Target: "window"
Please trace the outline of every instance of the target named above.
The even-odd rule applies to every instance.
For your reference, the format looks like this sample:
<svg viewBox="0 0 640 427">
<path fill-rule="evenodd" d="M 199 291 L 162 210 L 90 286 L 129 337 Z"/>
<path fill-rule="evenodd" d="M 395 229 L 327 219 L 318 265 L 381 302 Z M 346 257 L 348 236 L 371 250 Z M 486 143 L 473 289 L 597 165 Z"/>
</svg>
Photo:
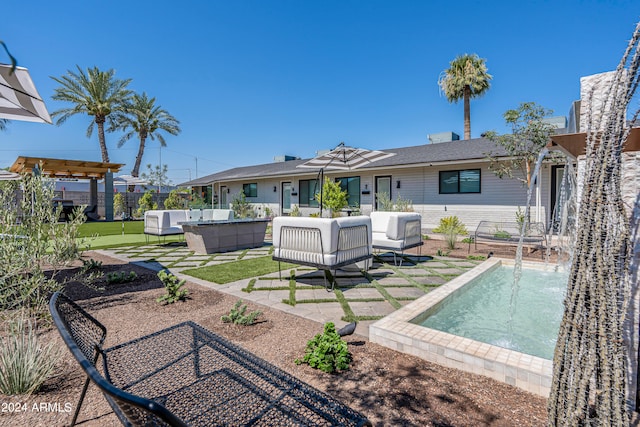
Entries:
<svg viewBox="0 0 640 427">
<path fill-rule="evenodd" d="M 257 197 L 257 183 L 251 183 L 249 184 L 243 184 L 243 192 L 246 198 L 247 197 Z"/>
<path fill-rule="evenodd" d="M 348 195 L 348 206 L 353 207 L 360 207 L 360 177 L 358 176 L 356 177 L 352 177 L 338 178 L 335 180 L 340 182 L 340 186 L 342 190 L 347 191 Z"/>
<path fill-rule="evenodd" d="M 469 170 L 446 171 L 439 171 L 439 193 L 442 194 L 469 193 L 480 193 L 480 169 L 467 169 Z"/>
<path fill-rule="evenodd" d="M 319 205 L 315 198 L 315 194 L 318 194 L 320 191 L 316 178 L 311 180 L 299 180 L 299 205 L 306 207 L 318 207 Z"/>
</svg>

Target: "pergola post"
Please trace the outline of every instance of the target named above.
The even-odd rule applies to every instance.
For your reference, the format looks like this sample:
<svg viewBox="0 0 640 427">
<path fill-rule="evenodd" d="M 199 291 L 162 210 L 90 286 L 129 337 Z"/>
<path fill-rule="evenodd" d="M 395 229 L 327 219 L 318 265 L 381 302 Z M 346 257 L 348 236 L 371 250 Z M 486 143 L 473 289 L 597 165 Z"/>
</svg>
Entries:
<svg viewBox="0 0 640 427">
<path fill-rule="evenodd" d="M 114 219 L 114 207 L 113 198 L 114 194 L 113 179 L 113 174 L 110 169 L 105 173 L 104 180 L 104 193 L 105 215 L 105 220 L 108 222 L 112 222 Z"/>
</svg>

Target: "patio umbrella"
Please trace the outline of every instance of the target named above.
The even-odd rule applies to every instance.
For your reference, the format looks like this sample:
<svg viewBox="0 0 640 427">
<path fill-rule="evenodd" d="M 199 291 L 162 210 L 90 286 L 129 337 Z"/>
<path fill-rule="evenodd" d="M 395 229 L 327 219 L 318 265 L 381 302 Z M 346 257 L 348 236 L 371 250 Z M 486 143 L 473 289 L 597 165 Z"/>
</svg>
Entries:
<svg viewBox="0 0 640 427">
<path fill-rule="evenodd" d="M 2 169 L 0 169 L 0 181 L 11 180 L 19 180 L 21 179 L 21 175 L 13 172 Z"/>
<path fill-rule="evenodd" d="M 320 195 L 320 216 L 322 216 L 322 188 L 324 177 L 324 169 L 350 170 L 356 169 L 370 163 L 384 159 L 395 155 L 395 153 L 391 153 L 375 150 L 370 150 L 346 146 L 342 141 L 338 146 L 326 153 L 320 155 L 298 166 L 300 168 L 306 168 L 319 169 Z"/>
<path fill-rule="evenodd" d="M 4 64 L 0 64 L 0 118 L 12 120 L 18 120 L 52 124 L 51 119 L 44 103 L 37 91 L 27 69 L 22 67 L 17 67 L 12 71 L 11 65 Z"/>
</svg>

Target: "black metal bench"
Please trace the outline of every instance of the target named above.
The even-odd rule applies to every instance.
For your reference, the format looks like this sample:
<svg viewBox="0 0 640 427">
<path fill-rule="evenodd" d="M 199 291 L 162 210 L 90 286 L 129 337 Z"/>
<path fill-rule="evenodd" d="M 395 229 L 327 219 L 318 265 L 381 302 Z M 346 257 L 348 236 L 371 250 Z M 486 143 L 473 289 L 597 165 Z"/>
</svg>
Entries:
<svg viewBox="0 0 640 427">
<path fill-rule="evenodd" d="M 89 382 L 93 382 L 101 391 L 123 424 L 136 426 L 159 425 L 184 426 L 218 425 L 239 426 L 311 425 L 372 426 L 365 417 L 326 394 L 299 380 L 238 346 L 192 322 L 185 322 L 123 344 L 106 349 L 102 348 L 106 335 L 106 327 L 62 294 L 56 292 L 49 303 L 54 322 L 67 346 L 88 376 L 83 389 L 71 425 L 76 422 Z M 96 365 L 99 357 L 103 362 L 100 371 Z"/>
</svg>

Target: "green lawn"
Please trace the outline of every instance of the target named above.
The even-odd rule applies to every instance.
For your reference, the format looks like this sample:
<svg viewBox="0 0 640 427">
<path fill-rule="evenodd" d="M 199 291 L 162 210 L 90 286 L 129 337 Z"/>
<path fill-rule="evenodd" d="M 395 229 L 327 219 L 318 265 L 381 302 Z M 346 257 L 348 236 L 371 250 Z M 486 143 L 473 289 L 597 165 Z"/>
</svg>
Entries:
<svg viewBox="0 0 640 427">
<path fill-rule="evenodd" d="M 219 284 L 223 284 L 243 279 L 255 277 L 278 271 L 278 262 L 272 260 L 271 256 L 261 257 L 231 262 L 193 269 L 184 270 L 183 273 L 202 279 Z M 287 263 L 281 263 L 281 269 L 284 270 L 290 268 L 296 267 L 296 265 Z"/>
<path fill-rule="evenodd" d="M 86 245 L 89 245 L 88 249 L 101 249 L 132 245 L 142 245 L 147 243 L 147 237 L 150 244 L 167 243 L 181 241 L 184 239 L 179 235 L 167 236 L 158 240 L 157 236 L 144 236 L 144 221 L 125 221 L 103 222 L 99 221 L 84 223 L 79 228 L 79 238 L 84 239 L 83 249 L 87 249 Z"/>
<path fill-rule="evenodd" d="M 117 235 L 127 234 L 143 234 L 144 228 L 144 221 L 122 221 L 106 222 L 99 221 L 95 222 L 86 222 L 79 227 L 79 237 L 87 237 L 96 235 L 100 236 Z"/>
</svg>

